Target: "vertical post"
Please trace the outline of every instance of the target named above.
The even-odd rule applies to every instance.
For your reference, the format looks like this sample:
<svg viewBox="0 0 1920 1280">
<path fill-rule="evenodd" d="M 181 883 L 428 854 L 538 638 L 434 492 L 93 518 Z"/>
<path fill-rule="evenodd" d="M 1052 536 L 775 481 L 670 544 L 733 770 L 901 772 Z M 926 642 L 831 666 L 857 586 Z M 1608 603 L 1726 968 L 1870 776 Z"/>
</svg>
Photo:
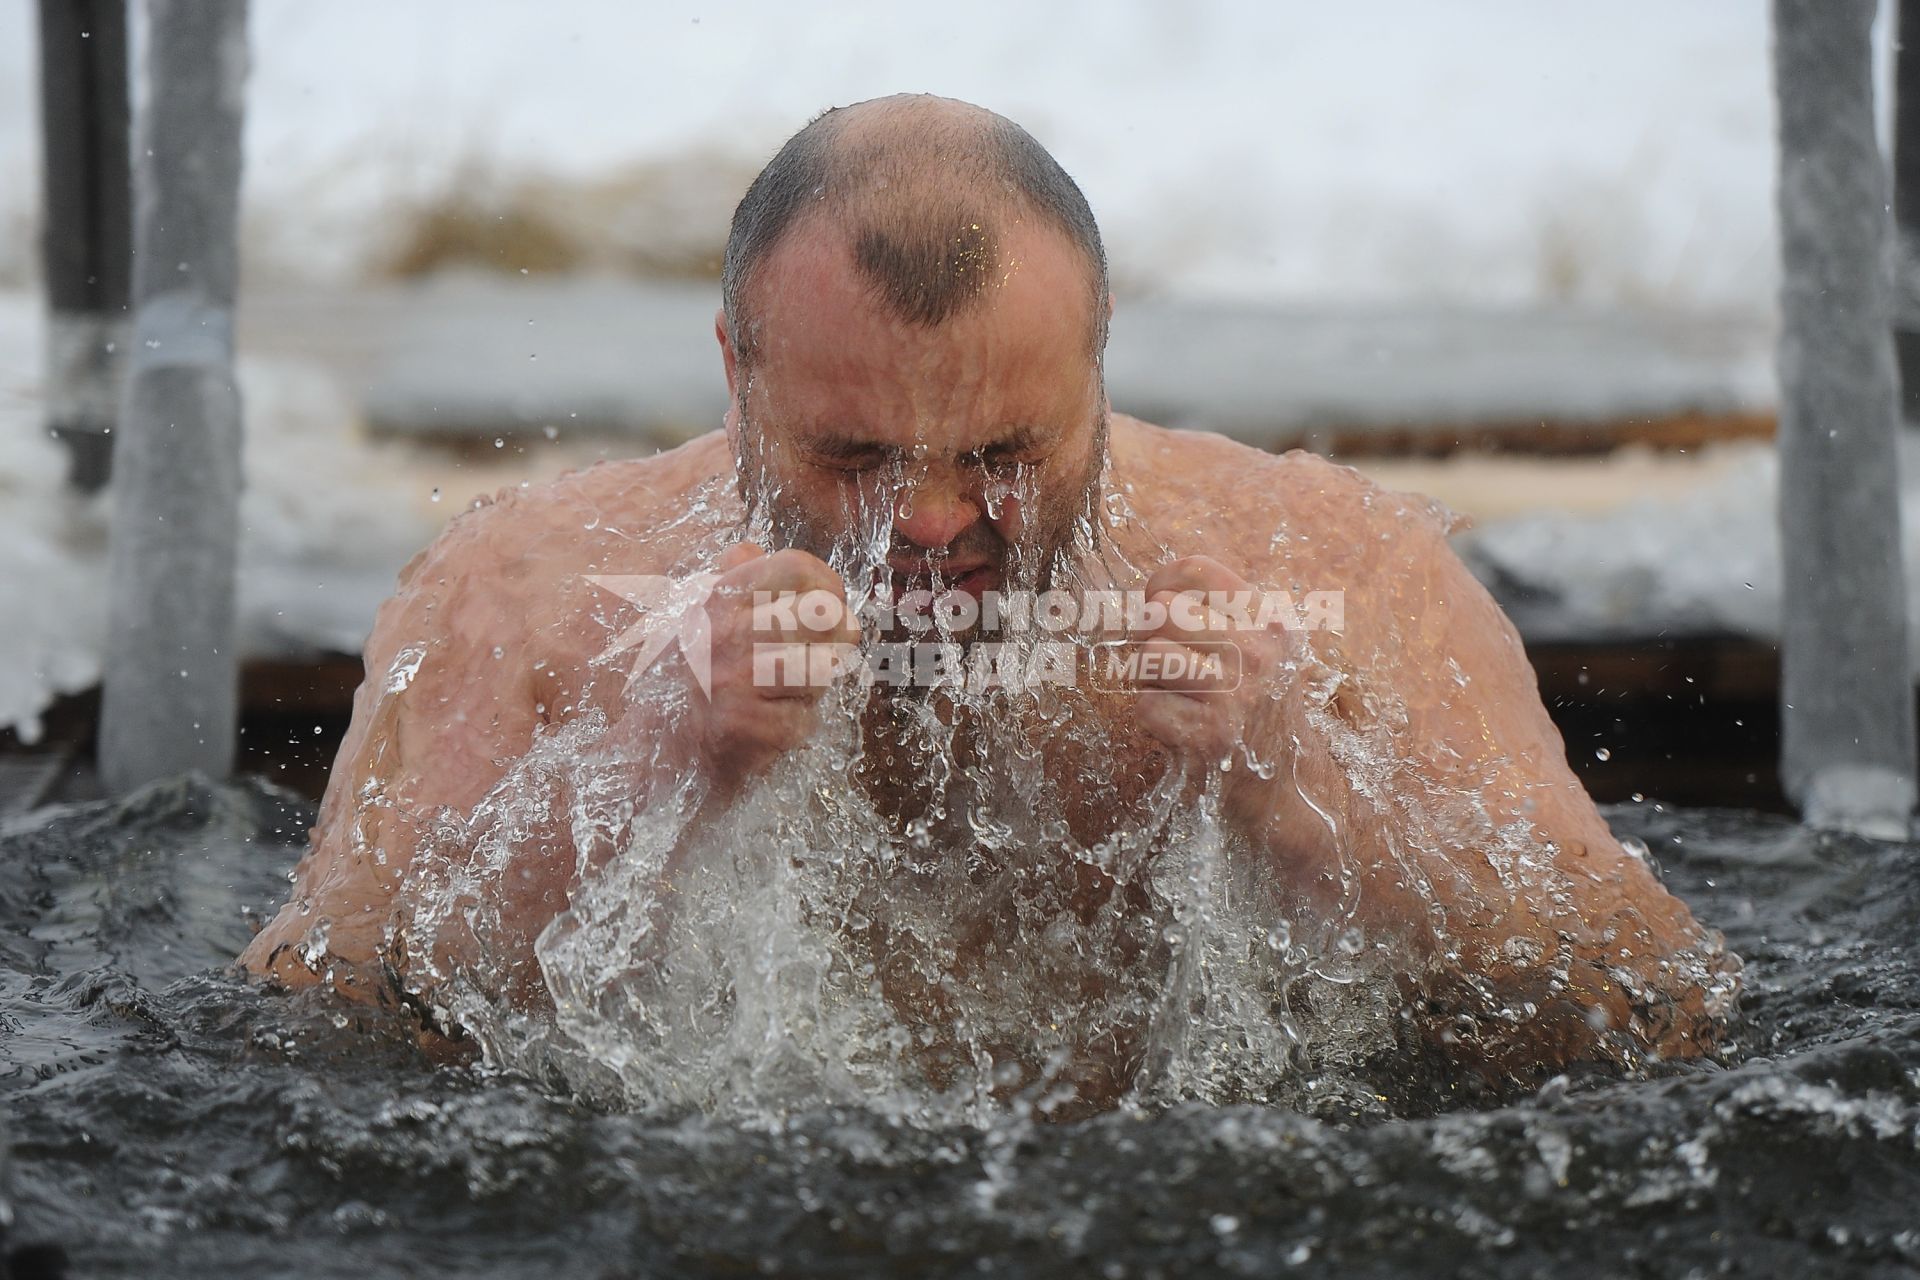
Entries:
<svg viewBox="0 0 1920 1280">
<path fill-rule="evenodd" d="M 241 408 L 232 364 L 243 87 L 247 60 L 245 0 L 146 0 L 143 94 L 136 117 L 134 323 L 114 457 L 115 497 L 110 555 L 110 614 L 99 744 L 102 779 L 115 792 L 192 768 L 220 777 L 231 770 L 236 732 L 235 581 L 241 465 Z"/>
<path fill-rule="evenodd" d="M 1782 655 L 1782 782 L 1808 823 L 1891 838 L 1907 835 L 1915 798 L 1915 719 L 1907 650 L 1896 453 L 1897 395 L 1889 312 L 1887 177 L 1875 130 L 1870 44 L 1875 0 L 1774 0 L 1774 74 L 1778 107 L 1779 209 L 1783 260 L 1779 452 L 1783 582 Z"/>
<path fill-rule="evenodd" d="M 1920 0 L 1897 0 L 1894 33 L 1893 185 L 1895 292 L 1892 302 L 1897 359 L 1900 376 L 1902 417 L 1907 424 L 1920 424 Z"/>
<path fill-rule="evenodd" d="M 39 13 L 44 185 L 44 262 L 49 314 L 47 353 L 47 426 L 69 449 L 69 482 L 90 493 L 104 487 L 110 472 L 112 429 L 119 407 L 118 369 L 124 348 L 131 251 L 128 121 L 127 30 L 125 0 L 40 0 Z"/>
</svg>

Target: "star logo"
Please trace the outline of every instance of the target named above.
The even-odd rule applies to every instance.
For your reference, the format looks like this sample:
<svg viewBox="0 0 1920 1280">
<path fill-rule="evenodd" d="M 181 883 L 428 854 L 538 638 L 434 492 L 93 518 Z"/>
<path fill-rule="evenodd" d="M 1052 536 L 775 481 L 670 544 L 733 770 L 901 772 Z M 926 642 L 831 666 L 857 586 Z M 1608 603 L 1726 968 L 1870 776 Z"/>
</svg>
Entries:
<svg viewBox="0 0 1920 1280">
<path fill-rule="evenodd" d="M 631 649 L 635 655 L 625 688 L 629 690 L 676 640 L 700 692 L 710 696 L 711 660 L 711 624 L 704 606 L 719 575 L 712 572 L 699 572 L 680 579 L 661 575 L 586 575 L 596 587 L 623 598 L 640 609 L 643 616 L 615 637 L 596 659 L 595 663 L 609 662 Z"/>
</svg>

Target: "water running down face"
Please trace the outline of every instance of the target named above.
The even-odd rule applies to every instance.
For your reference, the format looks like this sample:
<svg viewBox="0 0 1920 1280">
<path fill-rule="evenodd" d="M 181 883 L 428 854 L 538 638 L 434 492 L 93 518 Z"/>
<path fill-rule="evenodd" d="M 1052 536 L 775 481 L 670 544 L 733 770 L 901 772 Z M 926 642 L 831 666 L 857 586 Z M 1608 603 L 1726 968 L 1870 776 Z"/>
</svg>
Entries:
<svg viewBox="0 0 1920 1280">
<path fill-rule="evenodd" d="M 1092 507 L 1105 457 L 1107 407 L 1099 362 L 1091 350 L 1086 264 L 1066 238 L 1032 218 L 1014 216 L 1001 229 L 998 269 L 967 308 L 933 326 L 902 317 L 861 277 L 850 238 L 825 227 L 805 226 L 771 256 L 756 279 L 752 359 L 742 361 L 720 324 L 733 403 L 727 419 L 744 495 L 765 520 L 774 542 L 810 551 L 851 577 L 869 573 L 898 597 L 912 590 L 1043 590 Z"/>
</svg>

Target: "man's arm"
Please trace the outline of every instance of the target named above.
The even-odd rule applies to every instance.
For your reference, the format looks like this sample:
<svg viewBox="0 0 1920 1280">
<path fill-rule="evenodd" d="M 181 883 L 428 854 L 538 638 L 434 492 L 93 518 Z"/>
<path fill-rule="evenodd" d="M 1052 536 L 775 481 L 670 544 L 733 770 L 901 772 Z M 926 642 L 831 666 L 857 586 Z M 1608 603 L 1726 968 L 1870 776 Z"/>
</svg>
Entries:
<svg viewBox="0 0 1920 1280">
<path fill-rule="evenodd" d="M 525 628 L 516 618 L 514 582 L 483 536 L 485 511 L 465 514 L 402 571 L 398 591 L 381 608 L 364 652 L 366 676 L 355 697 L 352 721 L 335 760 L 308 853 L 296 868 L 291 898 L 240 957 L 243 966 L 296 987 L 327 980 L 341 992 L 364 1001 L 390 998 L 388 937 L 397 895 L 421 847 L 450 816 L 466 814 L 502 777 L 509 762 L 525 752 L 540 722 Z"/>
<path fill-rule="evenodd" d="M 1612 834 L 1571 769 L 1516 630 L 1449 546 L 1441 522 L 1419 507 L 1375 491 L 1372 505 L 1356 504 L 1348 545 L 1364 549 L 1348 567 L 1344 629 L 1305 635 L 1310 650 L 1288 699 L 1284 748 L 1294 785 L 1270 788 L 1261 831 L 1285 864 L 1299 865 L 1301 831 L 1326 828 L 1302 794 L 1335 816 L 1360 887 L 1356 918 L 1370 933 L 1397 935 L 1426 950 L 1409 992 L 1426 1037 L 1456 1063 L 1495 1080 L 1535 1081 L 1570 1064 L 1596 1060 L 1637 1067 L 1650 1057 L 1695 1056 L 1714 1047 L 1731 1012 L 1739 964 Z"/>
<path fill-rule="evenodd" d="M 1236 641 L 1247 673 L 1235 690 L 1142 691 L 1142 726 L 1178 751 L 1209 765 L 1250 744 L 1259 767 L 1226 774 L 1227 817 L 1271 857 L 1282 884 L 1311 919 L 1358 925 L 1369 940 L 1387 942 L 1406 976 L 1405 991 L 1423 1036 L 1455 1063 L 1493 1079 L 1533 1080 L 1581 1060 L 1636 1065 L 1649 1056 L 1694 1056 L 1713 1047 L 1731 1010 L 1739 963 L 1613 836 L 1569 767 L 1516 631 L 1448 545 L 1446 520 L 1423 501 L 1383 492 L 1352 470 L 1305 458 L 1286 460 L 1277 504 L 1305 555 L 1248 568 L 1296 590 L 1341 590 L 1345 624 L 1338 630 L 1292 632 L 1213 626 L 1198 634 L 1167 626 L 1150 644 Z M 1250 587 L 1240 571 L 1204 556 L 1165 564 L 1148 583 L 1149 593 L 1226 592 Z"/>
<path fill-rule="evenodd" d="M 492 996 L 526 1007 L 549 998 L 533 946 L 541 931 L 566 908 L 576 876 L 610 858 L 661 786 L 695 780 L 702 798 L 681 843 L 748 781 L 812 731 L 821 688 L 759 687 L 753 676 L 760 641 L 848 645 L 856 636 L 844 618 L 817 634 L 755 631 L 755 592 L 844 591 L 826 565 L 797 551 L 765 556 L 751 544 L 728 549 L 706 609 L 711 628 L 711 692 L 686 689 L 684 698 L 629 698 L 626 666 L 592 657 L 620 653 L 636 619 L 571 568 L 516 549 L 535 539 L 539 526 L 523 520 L 509 539 L 467 515 L 404 573 L 400 591 L 381 611 L 366 651 L 367 672 L 292 899 L 242 956 L 244 965 L 294 986 L 323 980 L 362 1000 L 422 995 L 456 973 Z"/>
</svg>

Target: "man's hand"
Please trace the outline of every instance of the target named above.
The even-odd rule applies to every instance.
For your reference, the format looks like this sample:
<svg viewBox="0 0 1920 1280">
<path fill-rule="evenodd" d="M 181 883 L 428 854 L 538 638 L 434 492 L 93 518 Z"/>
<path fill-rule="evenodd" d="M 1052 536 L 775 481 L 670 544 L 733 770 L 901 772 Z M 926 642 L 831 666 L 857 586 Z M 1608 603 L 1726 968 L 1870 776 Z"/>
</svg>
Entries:
<svg viewBox="0 0 1920 1280">
<path fill-rule="evenodd" d="M 825 562 L 806 552 L 790 549 L 769 554 L 757 545 L 743 542 L 728 549 L 719 560 L 720 576 L 706 605 L 711 631 L 709 694 L 695 715 L 702 757 L 717 793 L 728 794 L 802 742 L 816 728 L 819 702 L 828 682 L 799 676 L 826 673 L 858 643 L 859 633 L 847 604 L 844 583 Z M 766 607 L 770 598 L 790 607 Z"/>
<path fill-rule="evenodd" d="M 1255 747 L 1260 721 L 1274 705 L 1270 684 L 1300 640 L 1280 627 L 1254 625 L 1260 599 L 1245 580 L 1214 558 L 1193 555 L 1166 563 L 1153 573 L 1144 590 L 1149 601 L 1166 607 L 1167 615 L 1155 629 L 1132 639 L 1141 658 L 1138 714 L 1144 730 L 1180 756 L 1212 767 L 1242 747 Z M 1259 751 L 1271 750 L 1271 744 L 1258 742 Z"/>
</svg>

